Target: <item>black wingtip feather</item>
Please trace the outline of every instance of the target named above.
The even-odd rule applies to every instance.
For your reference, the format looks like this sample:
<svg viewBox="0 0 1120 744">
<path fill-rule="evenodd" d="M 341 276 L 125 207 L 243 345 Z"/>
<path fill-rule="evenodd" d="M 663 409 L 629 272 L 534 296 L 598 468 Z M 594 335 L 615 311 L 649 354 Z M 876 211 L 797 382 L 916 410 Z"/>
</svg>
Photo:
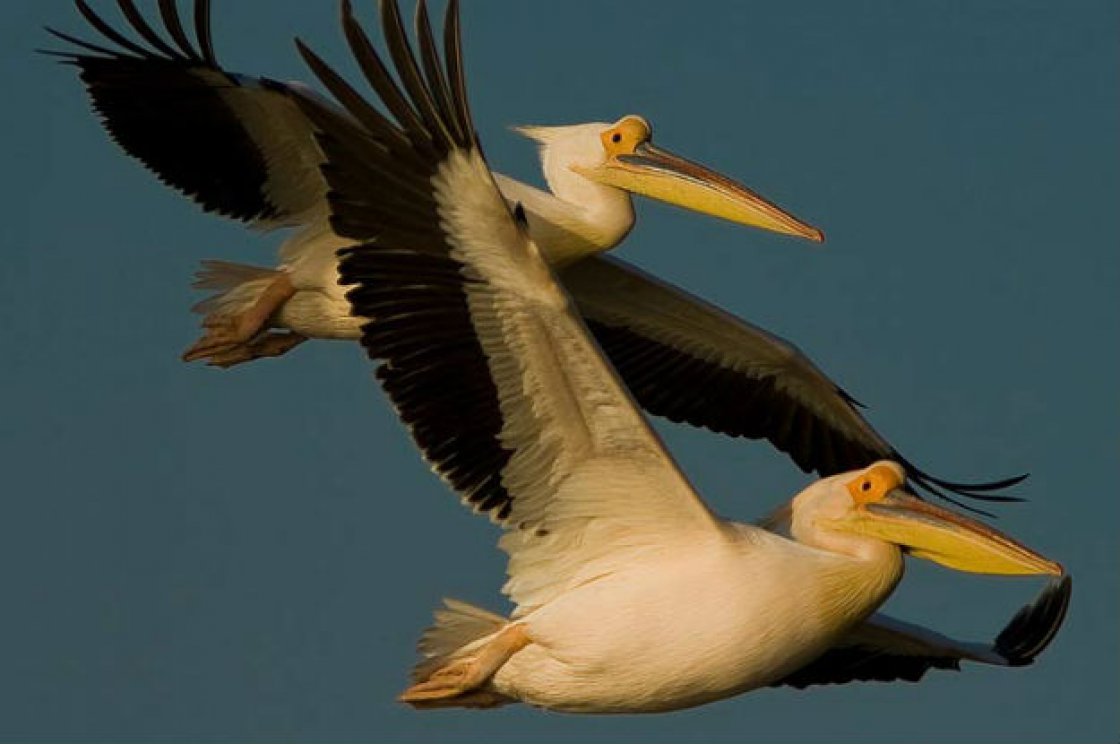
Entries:
<svg viewBox="0 0 1120 744">
<path fill-rule="evenodd" d="M 75 5 L 80 13 L 92 27 L 108 40 L 127 50 L 141 59 L 149 59 L 155 56 L 151 51 L 133 42 L 114 28 L 103 19 L 83 0 L 75 0 Z"/>
<path fill-rule="evenodd" d="M 118 5 L 132 29 L 138 34 L 159 53 L 172 60 L 180 62 L 185 62 L 190 60 L 166 42 L 150 25 L 131 0 L 118 0 Z"/>
<path fill-rule="evenodd" d="M 867 411 L 868 407 L 849 393 L 844 389 L 837 386 L 835 388 L 836 393 L 846 402 L 853 407 Z"/>
<path fill-rule="evenodd" d="M 178 10 L 176 0 L 159 0 L 159 12 L 164 26 L 183 58 L 191 62 L 202 64 L 203 60 L 188 37 L 183 26 L 181 17 Z"/>
<path fill-rule="evenodd" d="M 472 147 L 480 147 L 469 106 L 462 55 L 460 16 L 458 0 L 450 0 L 445 11 L 444 33 L 445 55 L 445 63 L 448 68 L 448 77 L 459 120 L 464 130 L 471 133 Z"/>
<path fill-rule="evenodd" d="M 990 503 L 1025 503 L 1025 498 L 1014 496 L 991 494 L 992 491 L 1005 490 L 1021 483 L 1029 477 L 1029 472 L 997 480 L 971 483 L 951 481 L 935 477 L 918 467 L 911 461 L 895 449 L 887 456 L 904 467 L 912 481 L 928 492 L 958 505 L 963 505 L 945 495 L 945 490 L 962 497 Z"/>
<path fill-rule="evenodd" d="M 993 513 L 970 504 L 965 503 L 954 497 L 949 495 L 937 487 L 930 483 L 921 481 L 911 476 L 911 481 L 919 486 L 928 493 L 971 513 L 993 519 L 997 519 L 997 515 Z"/>
<path fill-rule="evenodd" d="M 1033 663 L 1034 659 L 1046 649 L 1056 635 L 1064 621 L 1072 594 L 1072 577 L 1066 575 L 1046 588 L 1037 600 L 1021 609 L 997 637 L 994 646 L 995 650 L 1007 659 L 1010 666 L 1024 666 Z"/>
<path fill-rule="evenodd" d="M 197 202 L 204 210 L 249 222 L 282 219 L 281 207 L 271 201 L 266 189 L 271 175 L 265 154 L 222 92 L 240 84 L 217 65 L 209 35 L 209 3 L 205 0 L 195 1 L 195 29 L 199 47 L 196 51 L 186 34 L 175 0 L 158 0 L 159 16 L 164 27 L 160 33 L 141 13 L 134 0 L 116 0 L 134 40 L 102 18 L 85 0 L 75 0 L 75 7 L 88 24 L 106 43 L 93 43 L 48 27 L 47 33 L 73 46 L 72 51 L 48 53 L 78 68 L 94 108 L 109 136 L 123 149 L 150 169 L 161 181 Z"/>
<path fill-rule="evenodd" d="M 44 27 L 44 30 L 51 35 L 61 40 L 76 46 L 94 54 L 103 55 L 110 58 L 118 55 L 119 53 L 111 49 L 94 44 L 57 30 L 51 27 Z M 46 54 L 62 57 L 67 57 L 76 62 L 80 60 L 84 55 L 74 52 L 63 52 L 51 50 L 38 50 Z"/>
<path fill-rule="evenodd" d="M 211 11 L 210 0 L 196 0 L 195 9 L 195 32 L 201 54 L 206 63 L 215 68 L 219 67 L 214 47 L 210 19 Z"/>
<path fill-rule="evenodd" d="M 382 23 L 385 39 L 399 79 L 414 106 L 430 137 L 440 137 L 442 147 L 448 148 L 465 145 L 458 141 L 442 116 L 434 91 L 430 90 L 430 84 L 421 71 L 416 59 L 416 55 L 409 40 L 397 3 L 391 0 L 382 3 Z"/>
<path fill-rule="evenodd" d="M 960 491 L 966 491 L 974 495 L 990 491 L 1003 490 L 1016 486 L 1030 477 L 1030 473 L 1025 473 L 994 481 L 971 483 L 958 483 L 940 480 L 926 474 L 927 478 L 940 485 Z"/>
<path fill-rule="evenodd" d="M 426 2 L 421 0 L 417 4 L 414 24 L 416 36 L 420 47 L 421 61 L 427 82 L 443 118 L 451 129 L 455 140 L 462 146 L 467 146 L 469 139 L 468 132 L 464 131 L 455 114 L 455 105 L 444 74 L 436 44 Z"/>
</svg>

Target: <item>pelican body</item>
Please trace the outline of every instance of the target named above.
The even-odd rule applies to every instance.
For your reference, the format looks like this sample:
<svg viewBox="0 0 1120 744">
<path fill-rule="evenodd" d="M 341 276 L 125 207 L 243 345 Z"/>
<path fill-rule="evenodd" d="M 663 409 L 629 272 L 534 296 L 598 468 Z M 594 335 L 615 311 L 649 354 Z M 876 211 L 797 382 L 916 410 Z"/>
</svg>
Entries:
<svg viewBox="0 0 1120 744">
<path fill-rule="evenodd" d="M 422 0 L 415 25 L 422 59 L 414 57 L 394 1 L 382 0 L 380 20 L 400 83 L 398 87 L 345 1 L 342 24 L 354 55 L 378 99 L 397 114 L 391 119 L 370 106 L 315 53 L 300 44 L 305 60 L 346 111 L 297 93 L 295 99 L 314 125 L 324 153 L 334 229 L 356 242 L 341 253 L 340 272 L 356 314 L 368 318 L 361 342 L 378 367 L 378 379 L 426 460 L 466 503 L 504 527 L 500 545 L 509 557 L 505 592 L 515 607 L 509 618 L 450 600 L 420 641 L 421 660 L 400 700 L 417 707 L 487 707 L 518 701 L 554 710 L 584 713 L 658 712 L 698 705 L 768 684 L 809 684 L 860 677 L 863 661 L 879 675 L 913 678 L 913 668 L 898 658 L 917 657 L 920 671 L 965 659 L 1003 665 L 1030 663 L 1062 623 L 1069 581 L 1059 580 L 1011 623 L 990 648 L 958 643 L 872 615 L 903 576 L 903 551 L 961 571 L 1063 577 L 1062 566 L 977 521 L 934 506 L 904 491 L 905 468 L 889 460 L 817 481 L 789 502 L 787 538 L 762 526 L 727 521 L 712 513 L 677 466 L 604 356 L 529 229 L 529 212 L 519 203 L 510 208 L 480 152 L 466 102 L 456 0 L 448 4 L 442 67 Z M 416 212 L 401 211 L 375 197 L 388 183 L 424 195 Z M 839 661 L 829 655 L 855 642 L 862 650 Z"/>
<path fill-rule="evenodd" d="M 961 570 L 993 573 L 1062 575 L 1062 567 L 991 529 L 927 504 L 898 490 L 904 471 L 895 463 L 881 462 L 864 471 L 833 476 L 813 484 L 791 502 L 792 534 L 789 539 L 757 526 L 711 518 L 707 524 L 690 525 L 658 544 L 610 565 L 610 570 L 555 597 L 550 602 L 507 620 L 491 615 L 482 636 L 452 649 L 439 648 L 442 627 L 437 624 L 421 647 L 428 658 L 418 667 L 417 682 L 401 699 L 421 708 L 454 705 L 489 707 L 516 701 L 570 713 L 654 713 L 696 706 L 766 686 L 792 684 L 795 674 L 869 625 L 866 621 L 889 596 L 904 574 L 902 549 L 929 550 L 928 557 Z M 475 671 L 490 645 L 505 646 L 512 635 L 520 644 L 479 686 L 463 690 L 464 667 Z M 1010 660 L 989 649 L 957 649 L 954 657 L 1009 666 Z M 470 607 L 452 602 L 458 613 L 437 612 L 437 622 L 469 615 Z M 1046 633 L 1053 633 L 1065 610 L 1041 620 Z M 872 646 L 864 651 L 871 659 L 900 651 Z M 635 478 L 633 485 L 651 488 L 650 479 Z M 505 591 L 518 592 L 515 573 Z M 1058 594 L 1069 590 L 1058 583 L 1048 591 Z M 612 469 L 611 483 L 627 480 Z M 823 674 L 816 683 L 831 681 Z"/>
<path fill-rule="evenodd" d="M 511 657 L 494 675 L 487 687 L 505 698 L 551 709 L 579 713 L 648 713 L 691 707 L 763 687 L 785 678 L 825 652 L 886 599 L 902 576 L 902 557 L 896 546 L 868 544 L 866 556 L 840 554 L 807 546 L 748 525 L 725 522 L 683 544 L 663 546 L 640 561 L 586 584 L 515 621 L 533 642 Z"/>
</svg>

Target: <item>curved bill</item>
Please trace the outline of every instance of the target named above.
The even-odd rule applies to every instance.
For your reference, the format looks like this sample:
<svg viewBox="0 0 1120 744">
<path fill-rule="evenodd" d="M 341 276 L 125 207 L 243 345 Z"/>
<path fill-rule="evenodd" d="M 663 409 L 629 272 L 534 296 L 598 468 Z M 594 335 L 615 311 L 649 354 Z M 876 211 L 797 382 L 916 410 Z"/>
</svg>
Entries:
<svg viewBox="0 0 1120 744">
<path fill-rule="evenodd" d="M 882 500 L 865 504 L 840 521 L 851 531 L 885 540 L 907 548 L 912 555 L 933 561 L 954 569 L 969 572 L 1011 575 L 1039 574 L 1060 576 L 1065 572 L 1061 565 L 1048 559 L 1009 537 L 977 521 L 936 506 L 897 489 L 888 492 Z"/>
<path fill-rule="evenodd" d="M 646 143 L 638 144 L 633 153 L 613 155 L 603 164 L 593 168 L 577 168 L 578 172 L 595 181 L 703 213 L 739 223 L 823 243 L 824 236 L 822 231 L 802 221 L 740 184 L 708 168 Z"/>
</svg>

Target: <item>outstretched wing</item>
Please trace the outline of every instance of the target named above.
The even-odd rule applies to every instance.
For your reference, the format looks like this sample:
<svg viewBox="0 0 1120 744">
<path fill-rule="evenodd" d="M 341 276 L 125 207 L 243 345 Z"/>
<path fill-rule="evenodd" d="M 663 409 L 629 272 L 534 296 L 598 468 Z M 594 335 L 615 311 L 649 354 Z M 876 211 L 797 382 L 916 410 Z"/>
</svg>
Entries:
<svg viewBox="0 0 1120 744">
<path fill-rule="evenodd" d="M 423 1 L 417 6 L 418 59 L 411 47 L 394 1 L 381 2 L 381 22 L 399 87 L 344 1 L 342 23 L 353 54 L 389 116 L 380 113 L 313 53 L 300 46 L 309 65 L 351 116 L 342 116 L 310 99 L 302 103 L 319 130 L 335 232 L 363 243 L 342 252 L 341 274 L 356 315 L 370 318 L 361 341 L 378 366 L 377 375 L 428 462 L 465 500 L 508 528 L 501 545 L 510 555 L 508 592 L 522 613 L 546 602 L 556 594 L 624 564 L 637 551 L 661 548 L 667 540 L 696 539 L 698 530 L 714 534 L 714 523 L 594 343 L 567 296 L 523 228 L 524 222 L 509 211 L 481 154 L 467 105 L 461 59 L 457 2 L 451 0 L 445 24 L 445 63 L 441 64 Z"/>
<path fill-rule="evenodd" d="M 889 459 L 904 465 L 913 484 L 952 501 L 941 489 L 980 500 L 1006 501 L 1015 499 L 990 493 L 1017 484 L 1024 476 L 980 483 L 953 482 L 932 476 L 910 463 L 862 417 L 855 402 L 795 346 L 621 260 L 597 255 L 565 268 L 559 274 L 595 336 L 639 403 L 650 413 L 733 436 L 767 440 L 790 456 L 803 471 L 829 475 L 863 467 L 878 460 Z"/>
<path fill-rule="evenodd" d="M 805 667 L 777 682 L 773 686 L 789 685 L 798 688 L 821 684 L 839 684 L 855 681 L 919 681 L 929 669 L 959 670 L 961 660 L 1000 666 L 1028 666 L 1048 646 L 1063 622 L 1072 591 L 1072 580 L 1068 576 L 1047 586 L 1034 602 L 1022 608 L 991 644 L 956 641 L 923 628 L 876 614 L 859 626 L 838 644 Z"/>
<path fill-rule="evenodd" d="M 82 0 L 74 0 L 81 15 L 102 38 L 97 44 L 48 28 L 50 33 L 75 47 L 71 51 L 49 52 L 76 66 L 107 132 L 127 153 L 141 161 L 163 181 L 209 210 L 263 227 L 305 224 L 326 211 L 325 186 L 319 169 L 322 159 L 305 116 L 287 94 L 288 85 L 223 70 L 216 57 L 210 35 L 210 0 L 194 0 L 193 40 L 189 37 L 175 0 L 159 0 L 160 33 L 141 13 L 132 0 L 116 0 L 132 32 L 132 37 L 114 28 Z"/>
</svg>

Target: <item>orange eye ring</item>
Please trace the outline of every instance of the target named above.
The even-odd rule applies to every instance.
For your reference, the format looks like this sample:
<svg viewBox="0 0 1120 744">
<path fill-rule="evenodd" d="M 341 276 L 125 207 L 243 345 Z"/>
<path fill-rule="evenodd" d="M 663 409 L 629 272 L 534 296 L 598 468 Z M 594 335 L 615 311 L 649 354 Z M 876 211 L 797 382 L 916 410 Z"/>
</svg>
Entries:
<svg viewBox="0 0 1120 744">
<path fill-rule="evenodd" d="M 649 141 L 652 135 L 651 127 L 645 120 L 638 116 L 631 115 L 625 117 L 609 128 L 601 133 L 600 138 L 605 151 L 610 155 L 632 154 L 639 145 Z"/>
<path fill-rule="evenodd" d="M 855 504 L 864 504 L 877 502 L 882 500 L 886 494 L 902 485 L 904 478 L 897 466 L 892 463 L 880 463 L 873 466 L 856 478 L 846 484 L 849 493 Z"/>
</svg>

